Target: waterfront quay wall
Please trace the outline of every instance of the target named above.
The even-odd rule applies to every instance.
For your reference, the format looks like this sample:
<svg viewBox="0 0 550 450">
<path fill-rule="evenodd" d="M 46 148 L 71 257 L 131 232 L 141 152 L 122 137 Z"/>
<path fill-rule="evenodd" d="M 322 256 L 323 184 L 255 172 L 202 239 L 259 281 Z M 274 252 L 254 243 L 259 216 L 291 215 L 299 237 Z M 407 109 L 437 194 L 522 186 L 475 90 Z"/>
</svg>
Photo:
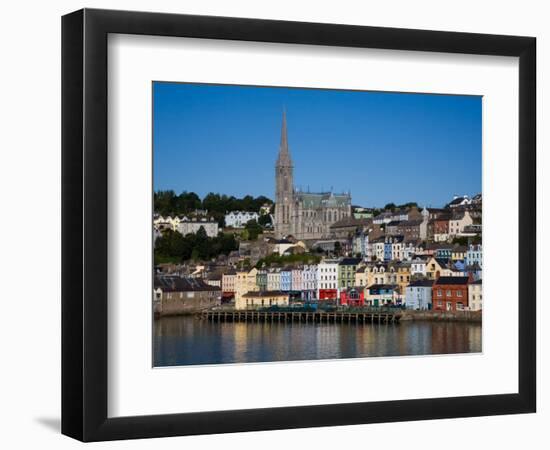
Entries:
<svg viewBox="0 0 550 450">
<path fill-rule="evenodd" d="M 441 311 L 427 310 L 423 311 L 419 310 L 403 310 L 401 314 L 401 321 L 430 321 L 467 322 L 482 323 L 482 311 Z"/>
<path fill-rule="evenodd" d="M 211 296 L 206 293 L 199 293 L 202 295 L 196 295 L 193 297 L 186 297 L 181 298 L 174 296 L 174 298 L 163 298 L 161 302 L 157 302 L 154 306 L 154 315 L 156 318 L 164 316 L 189 315 L 198 314 L 209 309 L 220 305 L 220 299 L 217 297 Z"/>
<path fill-rule="evenodd" d="M 203 320 L 214 322 L 245 322 L 254 323 L 292 323 L 296 322 L 303 323 L 348 324 L 365 324 L 369 323 L 388 324 L 397 324 L 401 316 L 400 312 L 396 311 L 358 311 L 352 312 L 336 311 L 332 312 L 306 311 L 275 311 L 255 309 L 241 310 L 227 310 L 219 309 L 205 311 L 199 316 Z"/>
</svg>

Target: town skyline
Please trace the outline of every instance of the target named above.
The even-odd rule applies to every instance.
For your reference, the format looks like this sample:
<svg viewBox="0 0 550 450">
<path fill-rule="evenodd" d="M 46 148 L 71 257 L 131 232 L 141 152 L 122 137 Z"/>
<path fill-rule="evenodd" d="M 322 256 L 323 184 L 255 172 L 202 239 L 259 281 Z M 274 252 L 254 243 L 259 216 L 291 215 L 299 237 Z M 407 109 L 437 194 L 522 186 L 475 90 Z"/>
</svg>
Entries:
<svg viewBox="0 0 550 450">
<path fill-rule="evenodd" d="M 474 195 L 481 192 L 481 97 L 346 91 L 160 83 L 154 83 L 154 191 L 172 190 L 176 193 L 194 192 L 203 199 L 209 192 L 241 198 L 248 194 L 256 197 L 262 195 L 274 200 L 273 165 L 279 149 L 281 112 L 286 109 L 288 118 L 288 135 L 297 181 L 295 188 L 305 191 L 351 192 L 354 205 L 379 208 L 388 203 L 403 204 L 414 201 L 420 206 L 437 207 L 445 205 L 456 195 Z"/>
</svg>

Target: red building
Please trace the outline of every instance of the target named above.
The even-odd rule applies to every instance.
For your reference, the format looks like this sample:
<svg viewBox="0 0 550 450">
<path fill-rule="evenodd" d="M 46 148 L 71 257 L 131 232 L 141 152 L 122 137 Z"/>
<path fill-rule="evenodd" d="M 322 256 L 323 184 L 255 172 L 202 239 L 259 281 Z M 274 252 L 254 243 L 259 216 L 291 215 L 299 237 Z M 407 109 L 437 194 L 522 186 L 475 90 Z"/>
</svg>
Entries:
<svg viewBox="0 0 550 450">
<path fill-rule="evenodd" d="M 338 296 L 337 289 L 319 289 L 319 300 L 337 300 Z"/>
<path fill-rule="evenodd" d="M 448 216 L 442 216 L 434 220 L 433 225 L 433 233 L 436 234 L 448 234 L 449 232 L 449 221 L 450 217 Z"/>
<path fill-rule="evenodd" d="M 468 307 L 468 284 L 473 281 L 471 276 L 464 276 L 454 277 L 444 276 L 438 278 L 433 285 L 432 290 L 432 304 L 433 310 L 448 311 L 453 311 L 462 310 Z"/>
<path fill-rule="evenodd" d="M 350 288 L 346 290 L 342 290 L 340 294 L 340 305 L 346 305 L 354 307 L 355 306 L 363 306 L 365 302 L 364 288 L 358 287 L 359 288 Z"/>
</svg>

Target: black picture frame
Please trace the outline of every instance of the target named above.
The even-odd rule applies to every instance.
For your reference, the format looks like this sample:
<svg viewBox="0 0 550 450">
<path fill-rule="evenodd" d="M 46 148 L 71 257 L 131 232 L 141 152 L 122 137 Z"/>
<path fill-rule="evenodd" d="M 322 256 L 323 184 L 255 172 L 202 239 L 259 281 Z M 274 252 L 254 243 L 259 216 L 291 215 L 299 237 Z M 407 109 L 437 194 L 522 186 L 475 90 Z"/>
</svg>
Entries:
<svg viewBox="0 0 550 450">
<path fill-rule="evenodd" d="M 536 38 L 528 37 L 430 31 L 234 18 L 83 9 L 62 17 L 62 433 L 83 441 L 92 441 L 312 427 L 536 412 Z M 110 33 L 317 45 L 489 55 L 519 56 L 519 293 L 519 392 L 507 394 L 305 406 L 109 418 L 107 414 L 108 385 L 107 330 L 107 193 L 107 38 Z"/>
</svg>

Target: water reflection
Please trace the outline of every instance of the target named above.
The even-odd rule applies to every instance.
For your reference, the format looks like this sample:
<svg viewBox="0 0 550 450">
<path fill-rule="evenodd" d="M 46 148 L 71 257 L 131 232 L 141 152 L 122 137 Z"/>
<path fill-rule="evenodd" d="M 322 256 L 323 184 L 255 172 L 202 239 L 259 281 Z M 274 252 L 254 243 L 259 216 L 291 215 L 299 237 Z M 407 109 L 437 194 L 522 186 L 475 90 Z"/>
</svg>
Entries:
<svg viewBox="0 0 550 450">
<path fill-rule="evenodd" d="M 281 361 L 327 359 L 375 356 L 394 356 L 481 352 L 481 324 L 443 322 L 406 322 L 394 325 L 362 324 L 358 325 L 338 324 L 326 324 L 230 323 L 213 323 L 201 321 L 192 317 L 167 317 L 154 321 L 154 365 L 161 366 Z"/>
</svg>

